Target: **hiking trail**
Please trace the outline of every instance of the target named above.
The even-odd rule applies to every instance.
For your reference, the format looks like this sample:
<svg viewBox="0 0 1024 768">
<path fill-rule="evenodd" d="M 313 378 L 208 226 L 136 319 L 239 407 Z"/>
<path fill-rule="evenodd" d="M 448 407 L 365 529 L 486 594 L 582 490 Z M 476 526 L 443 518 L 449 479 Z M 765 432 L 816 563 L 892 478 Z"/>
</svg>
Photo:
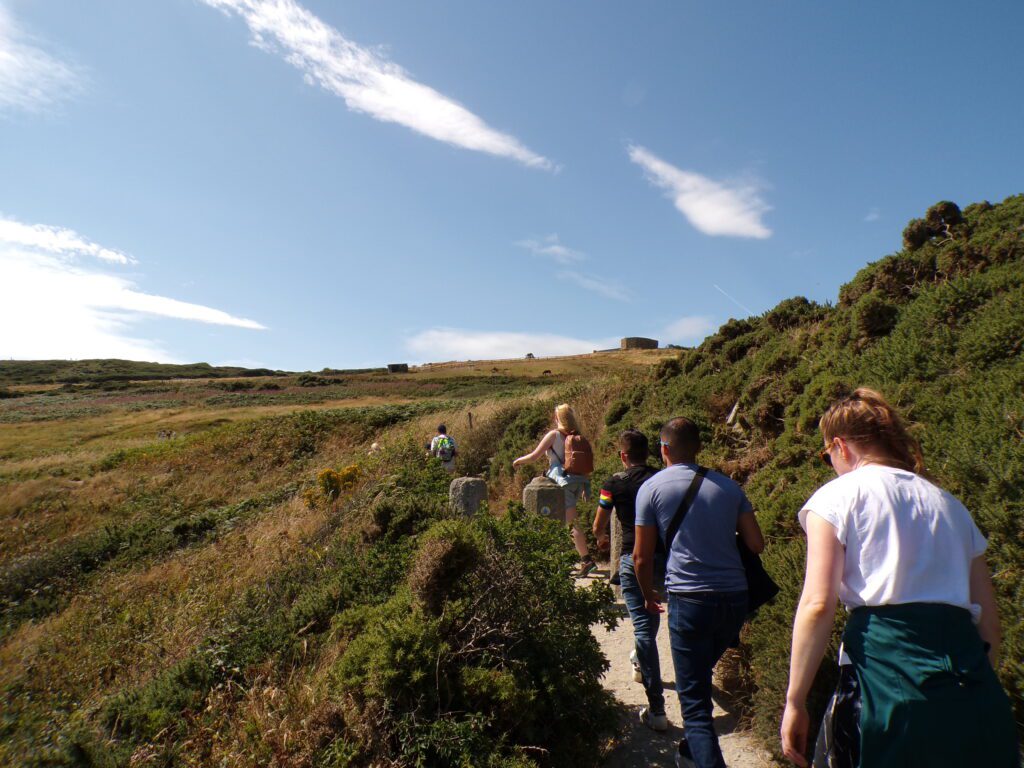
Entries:
<svg viewBox="0 0 1024 768">
<path fill-rule="evenodd" d="M 643 686 L 634 681 L 629 655 L 633 647 L 632 624 L 621 598 L 616 603 L 622 614 L 618 627 L 611 632 L 600 626 L 594 626 L 593 632 L 611 665 L 603 680 L 604 686 L 628 709 L 629 715 L 625 736 L 609 755 L 604 764 L 608 768 L 645 768 L 652 766 L 671 768 L 674 764 L 674 749 L 682 734 L 679 700 L 675 693 L 674 672 L 672 667 L 668 628 L 664 618 L 658 633 L 658 643 L 665 689 L 666 712 L 669 720 L 669 730 L 660 734 L 639 723 L 638 711 L 646 702 Z M 714 721 L 727 768 L 775 768 L 778 764 L 758 745 L 751 731 L 738 729 L 737 717 L 723 707 L 723 697 L 716 687 Z"/>
</svg>

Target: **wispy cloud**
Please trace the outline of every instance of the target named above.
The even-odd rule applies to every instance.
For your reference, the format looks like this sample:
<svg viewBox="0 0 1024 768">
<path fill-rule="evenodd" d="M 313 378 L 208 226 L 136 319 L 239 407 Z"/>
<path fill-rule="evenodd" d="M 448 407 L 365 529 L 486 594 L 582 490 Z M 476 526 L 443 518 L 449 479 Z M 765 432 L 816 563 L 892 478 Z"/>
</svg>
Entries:
<svg viewBox="0 0 1024 768">
<path fill-rule="evenodd" d="M 137 263 L 134 258 L 121 252 L 103 247 L 84 238 L 72 230 L 44 225 L 25 224 L 10 218 L 0 218 L 0 244 L 21 246 L 54 254 L 75 257 L 94 257 L 111 263 L 128 264 Z"/>
<path fill-rule="evenodd" d="M 587 257 L 581 252 L 570 248 L 560 243 L 558 234 L 550 234 L 540 240 L 531 238 L 517 242 L 516 245 L 529 251 L 535 255 L 547 257 L 562 265 L 569 265 L 584 261 Z"/>
<path fill-rule="evenodd" d="M 713 331 L 716 327 L 712 319 L 706 316 L 685 316 L 664 327 L 661 338 L 666 343 L 673 344 L 692 345 L 697 344 Z"/>
<path fill-rule="evenodd" d="M 452 99 L 415 80 L 399 66 L 380 55 L 351 41 L 293 0 L 202 0 L 209 6 L 240 16 L 250 28 L 254 45 L 269 52 L 280 52 L 286 61 L 301 71 L 307 80 L 344 99 L 350 109 L 368 114 L 380 121 L 398 123 L 434 139 L 464 148 L 513 159 L 529 167 L 552 169 L 553 165 L 548 159 L 530 150 L 513 136 L 490 127 L 479 117 Z"/>
<path fill-rule="evenodd" d="M 680 169 L 663 160 L 643 147 L 632 145 L 628 149 L 630 159 L 644 170 L 649 182 L 665 190 L 667 196 L 694 227 L 705 234 L 713 236 L 729 236 L 764 239 L 770 237 L 772 232 L 762 221 L 762 216 L 772 208 L 762 199 L 759 186 L 754 182 L 734 183 L 714 180 L 697 173 Z"/>
<path fill-rule="evenodd" d="M 881 218 L 880 211 L 877 207 L 872 207 L 865 216 L 863 220 L 868 223 L 877 221 Z"/>
<path fill-rule="evenodd" d="M 529 353 L 539 357 L 590 353 L 595 349 L 606 348 L 619 344 L 617 339 L 582 339 L 552 334 L 497 331 L 479 331 L 440 327 L 422 331 L 407 339 L 405 344 L 407 351 L 424 361 L 504 359 L 522 357 Z"/>
<path fill-rule="evenodd" d="M 571 282 L 586 290 L 616 301 L 629 301 L 631 297 L 629 292 L 624 288 L 611 280 L 594 275 L 568 270 L 563 270 L 556 275 L 559 279 Z"/>
<path fill-rule="evenodd" d="M 131 336 L 131 326 L 145 315 L 251 329 L 264 329 L 261 323 L 202 305 L 142 292 L 127 277 L 101 270 L 97 261 L 105 263 L 106 269 L 137 263 L 130 255 L 98 245 L 71 230 L 43 225 L 30 225 L 0 216 L 0 327 L 10 330 L 0 338 L 0 357 L 27 358 L 74 358 L 109 357 L 163 361 L 174 361 L 158 342 Z"/>
<path fill-rule="evenodd" d="M 84 76 L 76 66 L 45 51 L 40 42 L 29 35 L 15 23 L 9 12 L 0 3 L 0 113 L 7 111 L 44 112 L 54 107 L 62 101 L 78 94 L 83 88 Z"/>
</svg>

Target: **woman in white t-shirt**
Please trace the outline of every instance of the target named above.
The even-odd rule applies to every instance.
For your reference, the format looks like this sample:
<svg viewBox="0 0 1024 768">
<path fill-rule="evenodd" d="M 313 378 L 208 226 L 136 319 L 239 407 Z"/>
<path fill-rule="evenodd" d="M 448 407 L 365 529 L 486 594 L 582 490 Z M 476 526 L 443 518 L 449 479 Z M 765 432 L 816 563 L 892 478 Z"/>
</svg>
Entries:
<svg viewBox="0 0 1024 768">
<path fill-rule="evenodd" d="M 809 720 L 805 701 L 831 636 L 837 598 L 850 612 L 843 638 L 843 663 L 849 663 L 851 688 L 859 705 L 850 709 L 853 731 L 845 764 L 867 768 L 982 766 L 989 768 L 1018 767 L 1015 727 L 1009 702 L 993 670 L 998 664 L 1000 629 L 993 586 L 983 554 L 987 543 L 961 502 L 923 477 L 923 456 L 900 417 L 878 393 L 863 387 L 830 407 L 819 423 L 825 442 L 821 456 L 839 475 L 812 495 L 799 514 L 808 538 L 806 577 L 794 624 L 789 687 L 781 732 L 784 755 L 800 766 L 805 766 Z"/>
</svg>

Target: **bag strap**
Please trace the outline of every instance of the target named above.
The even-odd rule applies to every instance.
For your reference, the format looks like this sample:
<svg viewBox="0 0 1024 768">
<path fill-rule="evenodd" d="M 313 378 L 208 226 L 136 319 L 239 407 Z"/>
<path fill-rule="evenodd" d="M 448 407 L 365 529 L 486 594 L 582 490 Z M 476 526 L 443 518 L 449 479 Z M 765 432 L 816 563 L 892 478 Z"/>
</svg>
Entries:
<svg viewBox="0 0 1024 768">
<path fill-rule="evenodd" d="M 665 540 L 666 552 L 670 552 L 672 543 L 689 509 L 696 497 L 708 471 L 706 467 L 698 466 L 693 479 L 672 520 L 666 531 Z"/>
</svg>

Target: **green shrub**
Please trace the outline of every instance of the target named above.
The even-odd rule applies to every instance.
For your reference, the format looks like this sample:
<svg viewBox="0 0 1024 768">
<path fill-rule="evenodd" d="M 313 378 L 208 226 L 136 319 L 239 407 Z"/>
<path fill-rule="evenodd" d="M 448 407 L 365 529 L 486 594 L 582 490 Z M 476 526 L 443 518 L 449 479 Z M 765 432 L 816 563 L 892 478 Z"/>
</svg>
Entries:
<svg viewBox="0 0 1024 768">
<path fill-rule="evenodd" d="M 599 585 L 577 590 L 568 574 L 575 558 L 560 524 L 530 517 L 514 506 L 506 517 L 440 521 L 426 533 L 412 562 L 407 586 L 374 611 L 359 610 L 339 623 L 357 630 L 332 673 L 332 695 L 343 708 L 347 731 L 360 745 L 363 763 L 438 766 L 478 765 L 485 754 L 489 765 L 535 765 L 526 756 L 545 754 L 544 765 L 589 767 L 597 762 L 602 734 L 609 734 L 615 720 L 614 703 L 598 680 L 608 666 L 589 628 L 594 622 L 614 623 L 608 586 Z"/>
</svg>

